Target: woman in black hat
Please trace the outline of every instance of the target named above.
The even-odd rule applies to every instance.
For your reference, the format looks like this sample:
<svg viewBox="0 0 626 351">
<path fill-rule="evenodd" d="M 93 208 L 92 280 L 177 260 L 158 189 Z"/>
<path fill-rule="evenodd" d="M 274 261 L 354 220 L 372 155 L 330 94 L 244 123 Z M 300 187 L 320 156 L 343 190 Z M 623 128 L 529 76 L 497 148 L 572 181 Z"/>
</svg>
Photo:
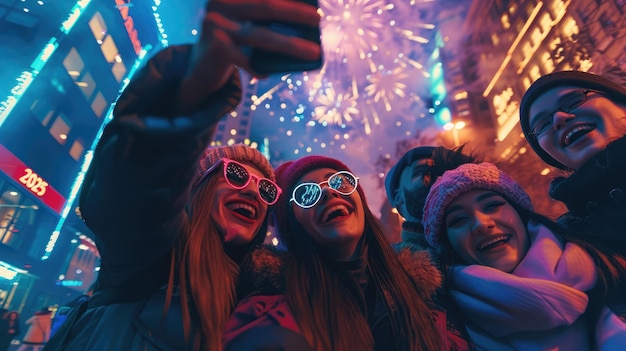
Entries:
<svg viewBox="0 0 626 351">
<path fill-rule="evenodd" d="M 545 75 L 532 84 L 522 99 L 520 110 L 520 121 L 525 137 L 536 153 L 547 163 L 567 172 L 567 176 L 557 178 L 551 183 L 550 193 L 551 197 L 567 205 L 569 211 L 558 220 L 574 230 L 613 240 L 612 245 L 624 245 L 623 235 L 626 231 L 626 163 L 624 157 L 626 153 L 626 88 L 598 75 L 575 71 L 564 71 Z"/>
</svg>

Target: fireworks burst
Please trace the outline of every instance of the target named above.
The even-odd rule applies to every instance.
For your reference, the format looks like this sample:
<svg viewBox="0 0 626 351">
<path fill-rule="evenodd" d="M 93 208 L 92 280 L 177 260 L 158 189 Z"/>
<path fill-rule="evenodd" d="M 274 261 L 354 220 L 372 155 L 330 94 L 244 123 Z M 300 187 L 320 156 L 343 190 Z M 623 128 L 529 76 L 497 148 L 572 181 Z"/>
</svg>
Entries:
<svg viewBox="0 0 626 351">
<path fill-rule="evenodd" d="M 401 119 L 406 115 L 405 121 L 414 120 L 418 100 L 415 77 L 428 77 L 427 69 L 421 61 L 427 57 L 425 46 L 434 35 L 433 24 L 420 22 L 419 18 L 429 18 L 424 13 L 433 8 L 424 4 L 429 1 L 401 0 L 318 0 L 322 17 L 321 28 L 324 57 L 324 66 L 318 71 L 286 75 L 277 80 L 264 81 L 269 86 L 259 86 L 259 97 L 253 105 L 273 111 L 282 111 L 285 115 L 283 130 L 292 131 L 294 136 L 307 136 L 316 135 L 313 142 L 321 146 L 330 145 L 333 132 L 328 131 L 322 135 L 322 127 L 333 128 L 339 126 L 345 139 L 347 134 L 354 133 L 370 135 L 383 118 Z"/>
</svg>

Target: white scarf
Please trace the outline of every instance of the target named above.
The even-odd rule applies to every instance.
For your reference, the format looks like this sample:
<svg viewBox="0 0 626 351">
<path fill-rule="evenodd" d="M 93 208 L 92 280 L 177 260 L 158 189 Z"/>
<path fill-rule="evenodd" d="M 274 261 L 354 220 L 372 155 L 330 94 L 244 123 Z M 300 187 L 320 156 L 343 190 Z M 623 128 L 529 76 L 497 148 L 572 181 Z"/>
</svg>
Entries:
<svg viewBox="0 0 626 351">
<path fill-rule="evenodd" d="M 501 350 L 505 349 L 528 350 L 536 349 L 589 350 L 585 318 L 580 318 L 587 308 L 588 298 L 587 293 L 594 285 L 597 279 L 594 261 L 587 252 L 577 245 L 570 243 L 563 245 L 548 228 L 531 222 L 528 226 L 531 245 L 527 254 L 511 274 L 487 266 L 475 265 L 453 267 L 451 279 L 452 294 L 467 322 L 467 328 L 472 340 L 478 348 L 490 350 Z"/>
</svg>

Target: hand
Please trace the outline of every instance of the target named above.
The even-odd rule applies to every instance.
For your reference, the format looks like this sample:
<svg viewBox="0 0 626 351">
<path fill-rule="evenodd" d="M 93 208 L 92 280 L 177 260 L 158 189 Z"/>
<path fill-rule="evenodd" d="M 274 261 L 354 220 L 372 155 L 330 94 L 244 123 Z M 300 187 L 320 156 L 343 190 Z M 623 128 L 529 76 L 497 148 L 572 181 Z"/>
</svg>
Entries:
<svg viewBox="0 0 626 351">
<path fill-rule="evenodd" d="M 318 26 L 321 19 L 314 6 L 291 0 L 209 0 L 203 21 L 201 35 L 193 50 L 193 57 L 189 72 L 183 82 L 183 87 L 188 92 L 203 92 L 204 96 L 219 90 L 228 80 L 237 65 L 257 77 L 250 67 L 249 57 L 245 54 L 250 47 L 254 47 L 276 52 L 289 54 L 299 58 L 313 60 L 319 58 L 322 50 L 318 44 L 300 38 L 287 36 L 273 31 L 267 28 L 253 25 L 251 21 L 275 21 L 290 22 L 314 26 Z"/>
</svg>

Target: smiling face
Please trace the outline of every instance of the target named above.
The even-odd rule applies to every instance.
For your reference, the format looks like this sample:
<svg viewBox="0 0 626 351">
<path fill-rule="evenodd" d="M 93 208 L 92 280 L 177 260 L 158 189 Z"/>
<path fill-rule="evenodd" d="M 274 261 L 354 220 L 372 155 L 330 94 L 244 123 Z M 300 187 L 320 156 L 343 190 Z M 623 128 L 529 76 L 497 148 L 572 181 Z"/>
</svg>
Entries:
<svg viewBox="0 0 626 351">
<path fill-rule="evenodd" d="M 489 266 L 505 272 L 512 272 L 526 254 L 530 244 L 526 228 L 521 218 L 513 206 L 503 197 L 496 192 L 485 190 L 472 190 L 462 194 L 452 201 L 446 209 L 444 216 L 444 225 L 450 245 L 466 264 L 475 264 Z"/>
<path fill-rule="evenodd" d="M 538 144 L 545 152 L 564 165 L 573 169 L 577 169 L 599 152 L 605 149 L 608 143 L 626 135 L 626 106 L 619 105 L 614 103 L 601 93 L 591 91 L 587 93 L 583 103 L 576 108 L 568 112 L 559 111 L 559 107 L 581 95 L 584 89 L 573 87 L 558 87 L 547 91 L 534 101 L 530 108 L 530 123 L 531 129 L 542 121 L 550 122 L 548 116 L 552 116 L 550 128 L 543 133 L 536 136 Z"/>
<path fill-rule="evenodd" d="M 227 245 L 239 246 L 247 244 L 251 242 L 263 223 L 267 213 L 268 205 L 263 202 L 260 198 L 256 179 L 252 179 L 246 187 L 238 190 L 231 187 L 226 181 L 221 170 L 214 175 L 218 178 L 216 185 L 214 196 L 212 198 L 212 206 L 211 217 Z M 255 167 L 248 164 L 242 163 L 249 173 L 257 176 L 263 178 L 265 177 L 261 171 Z"/>
<path fill-rule="evenodd" d="M 296 220 L 312 239 L 317 244 L 325 247 L 339 260 L 349 259 L 354 253 L 358 243 L 364 232 L 365 226 L 365 217 L 363 203 L 358 191 L 346 196 L 340 194 L 336 191 L 329 188 L 327 183 L 321 184 L 322 192 L 320 200 L 311 208 L 302 208 L 292 201 L 290 205 Z M 320 183 L 326 180 L 338 171 L 330 168 L 321 168 L 306 173 L 297 181 L 296 185 L 306 182 L 315 183 Z"/>
</svg>

